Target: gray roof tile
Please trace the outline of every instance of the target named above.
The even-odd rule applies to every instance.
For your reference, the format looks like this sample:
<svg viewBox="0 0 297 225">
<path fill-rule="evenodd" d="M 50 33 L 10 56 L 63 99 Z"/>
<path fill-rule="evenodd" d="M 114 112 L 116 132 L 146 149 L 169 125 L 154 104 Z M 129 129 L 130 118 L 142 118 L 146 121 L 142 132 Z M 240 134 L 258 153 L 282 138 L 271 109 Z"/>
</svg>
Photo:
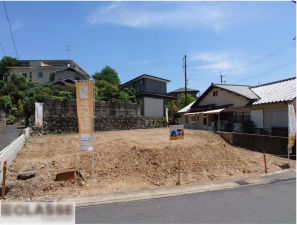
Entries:
<svg viewBox="0 0 297 225">
<path fill-rule="evenodd" d="M 258 99 L 258 97 L 251 89 L 252 86 L 243 85 L 227 84 L 217 83 L 213 83 L 213 86 L 230 91 L 238 94 L 248 98 L 251 99 Z"/>
<path fill-rule="evenodd" d="M 184 86 L 183 88 L 181 88 L 174 90 L 168 93 L 180 92 L 184 92 L 185 90 Z M 199 92 L 199 90 L 188 88 L 187 87 L 187 91 L 190 92 Z"/>
<path fill-rule="evenodd" d="M 258 101 L 254 102 L 253 105 L 257 105 L 261 104 L 272 103 L 287 101 L 290 101 L 296 98 L 296 77 L 292 77 L 294 78 L 291 78 L 271 83 L 265 84 L 251 88 L 251 90 L 257 94 L 260 97 Z"/>
</svg>

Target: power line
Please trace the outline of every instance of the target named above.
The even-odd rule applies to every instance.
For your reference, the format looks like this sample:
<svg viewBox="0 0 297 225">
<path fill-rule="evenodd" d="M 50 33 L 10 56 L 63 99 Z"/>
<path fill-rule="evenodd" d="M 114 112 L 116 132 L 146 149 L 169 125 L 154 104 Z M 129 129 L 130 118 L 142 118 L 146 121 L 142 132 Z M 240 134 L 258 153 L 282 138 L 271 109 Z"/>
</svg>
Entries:
<svg viewBox="0 0 297 225">
<path fill-rule="evenodd" d="M 3 1 L 4 6 L 6 14 L 7 19 L 9 26 L 11 34 L 15 49 L 17 55 L 17 59 L 19 59 L 19 57 L 15 42 L 12 31 L 10 24 L 8 15 L 5 3 L 5 1 Z"/>
<path fill-rule="evenodd" d="M 296 35 L 295 38 L 291 40 L 280 46 L 256 60 L 252 61 L 244 66 L 240 69 L 238 70 L 234 70 L 226 74 L 227 75 L 228 75 L 234 72 L 238 72 L 242 70 L 244 68 L 248 68 L 248 67 L 256 65 L 261 62 L 265 60 L 275 56 L 280 53 L 292 47 L 295 47 L 296 45 Z"/>
<path fill-rule="evenodd" d="M 280 65 L 269 70 L 256 75 L 250 77 L 242 80 L 238 80 L 234 82 L 243 81 L 244 81 L 252 79 L 257 77 L 264 76 L 270 73 L 275 72 L 284 68 L 288 66 L 292 65 L 296 63 L 296 58 L 292 59 Z"/>
<path fill-rule="evenodd" d="M 287 49 L 295 46 L 296 41 L 293 38 L 293 42 L 291 41 L 270 52 L 260 58 L 249 63 L 250 65 L 254 65 L 267 59 L 268 58 L 272 57 L 285 50 L 287 50 Z"/>
<path fill-rule="evenodd" d="M 2 45 L 0 41 L 0 43 L 1 47 L 4 53 L 4 56 L 6 56 L 6 54 Z"/>
</svg>

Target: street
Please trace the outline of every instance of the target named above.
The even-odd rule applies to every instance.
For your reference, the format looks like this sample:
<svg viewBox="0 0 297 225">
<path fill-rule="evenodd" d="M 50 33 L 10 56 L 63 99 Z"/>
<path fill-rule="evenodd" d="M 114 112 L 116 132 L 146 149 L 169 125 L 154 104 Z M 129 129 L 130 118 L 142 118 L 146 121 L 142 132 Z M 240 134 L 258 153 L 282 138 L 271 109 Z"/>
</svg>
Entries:
<svg viewBox="0 0 297 225">
<path fill-rule="evenodd" d="M 0 129 L 0 152 L 6 147 L 14 141 L 19 135 L 22 130 L 23 129 L 26 127 L 22 126 L 14 124 L 15 125 L 11 125 L 1 126 Z"/>
<path fill-rule="evenodd" d="M 76 209 L 76 223 L 94 224 L 107 223 L 180 223 L 275 223 L 296 223 L 296 178 L 282 181 L 278 181 L 273 183 L 254 186 L 242 186 L 242 188 L 237 188 L 229 190 L 216 191 L 165 198 L 126 203 L 120 203 L 85 207 Z"/>
</svg>

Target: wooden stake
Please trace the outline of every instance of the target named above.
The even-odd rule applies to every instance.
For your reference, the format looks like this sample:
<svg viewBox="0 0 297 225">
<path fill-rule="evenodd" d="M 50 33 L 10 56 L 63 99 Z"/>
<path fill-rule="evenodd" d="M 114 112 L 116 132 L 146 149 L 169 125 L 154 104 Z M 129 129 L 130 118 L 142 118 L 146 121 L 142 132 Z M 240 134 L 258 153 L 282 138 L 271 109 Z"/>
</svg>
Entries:
<svg viewBox="0 0 297 225">
<path fill-rule="evenodd" d="M 267 174 L 267 170 L 266 159 L 265 151 L 263 151 L 264 162 L 265 170 L 266 175 Z"/>
<path fill-rule="evenodd" d="M 178 184 L 180 187 L 180 163 L 181 159 L 179 157 L 178 159 Z"/>
<path fill-rule="evenodd" d="M 3 175 L 2 188 L 2 202 L 4 200 L 5 196 L 5 188 L 6 174 L 7 161 L 4 161 L 3 171 Z"/>
</svg>

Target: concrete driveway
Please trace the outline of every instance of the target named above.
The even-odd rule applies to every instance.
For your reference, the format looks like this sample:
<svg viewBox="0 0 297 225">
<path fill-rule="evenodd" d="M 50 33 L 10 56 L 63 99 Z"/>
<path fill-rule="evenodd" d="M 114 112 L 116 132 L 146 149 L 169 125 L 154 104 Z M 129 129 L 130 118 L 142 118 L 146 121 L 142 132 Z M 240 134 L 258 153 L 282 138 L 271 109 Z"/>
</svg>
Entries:
<svg viewBox="0 0 297 225">
<path fill-rule="evenodd" d="M 7 125 L 5 126 L 0 126 L 0 152 L 7 146 L 13 142 L 19 135 L 25 127 L 24 126 L 16 125 Z"/>
</svg>

